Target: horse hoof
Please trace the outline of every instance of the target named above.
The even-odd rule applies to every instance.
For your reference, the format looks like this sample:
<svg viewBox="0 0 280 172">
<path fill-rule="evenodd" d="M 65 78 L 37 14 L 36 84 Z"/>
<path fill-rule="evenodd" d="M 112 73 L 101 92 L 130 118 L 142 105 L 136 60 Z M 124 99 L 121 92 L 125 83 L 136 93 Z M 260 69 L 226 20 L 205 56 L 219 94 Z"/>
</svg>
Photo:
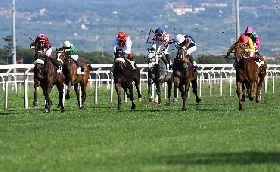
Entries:
<svg viewBox="0 0 280 172">
<path fill-rule="evenodd" d="M 142 101 L 142 99 L 140 98 L 138 98 L 138 101 Z"/>
<path fill-rule="evenodd" d="M 185 112 L 186 110 L 186 108 L 182 108 L 182 111 Z"/>
<path fill-rule="evenodd" d="M 62 113 L 65 112 L 65 109 L 62 109 L 61 111 Z"/>
<path fill-rule="evenodd" d="M 157 103 L 158 106 L 161 106 L 161 103 Z"/>
<path fill-rule="evenodd" d="M 169 103 L 166 103 L 166 106 L 171 106 L 171 103 L 167 102 Z"/>
<path fill-rule="evenodd" d="M 173 102 L 177 102 L 178 100 L 178 98 L 174 98 L 173 101 Z"/>
<path fill-rule="evenodd" d="M 196 100 L 196 103 L 200 103 L 201 101 L 200 97 L 199 99 L 198 97 Z"/>
<path fill-rule="evenodd" d="M 153 102 L 153 98 L 149 98 L 149 102 Z"/>
<path fill-rule="evenodd" d="M 252 101 L 254 100 L 254 97 L 250 97 L 249 100 Z"/>
<path fill-rule="evenodd" d="M 142 98 L 142 94 L 139 94 L 138 97 L 140 100 Z"/>
<path fill-rule="evenodd" d="M 241 106 L 240 105 L 239 110 L 243 110 L 242 111 L 245 109 L 243 108 L 245 107 Z"/>
<path fill-rule="evenodd" d="M 70 95 L 68 94 L 66 94 L 65 97 L 66 100 L 69 100 L 70 99 Z"/>
<path fill-rule="evenodd" d="M 43 113 L 49 113 L 49 110 L 48 109 L 44 109 Z"/>
<path fill-rule="evenodd" d="M 38 106 L 38 102 L 33 102 L 34 107 L 35 106 Z"/>
<path fill-rule="evenodd" d="M 135 110 L 133 109 L 136 109 L 136 107 L 137 106 L 133 105 L 132 104 L 131 109 Z"/>
<path fill-rule="evenodd" d="M 62 104 L 60 102 L 57 106 L 57 108 L 61 108 L 62 106 Z"/>
</svg>

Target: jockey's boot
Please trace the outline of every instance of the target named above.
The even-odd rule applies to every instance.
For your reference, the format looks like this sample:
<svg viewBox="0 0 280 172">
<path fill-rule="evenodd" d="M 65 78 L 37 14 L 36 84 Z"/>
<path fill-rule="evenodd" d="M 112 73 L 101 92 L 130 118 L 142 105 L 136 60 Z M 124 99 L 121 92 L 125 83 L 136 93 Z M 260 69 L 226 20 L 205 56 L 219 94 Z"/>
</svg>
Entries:
<svg viewBox="0 0 280 172">
<path fill-rule="evenodd" d="M 255 60 L 257 62 L 261 62 L 261 60 L 258 55 L 256 55 Z"/>
<path fill-rule="evenodd" d="M 190 57 L 190 61 L 193 65 L 195 70 L 197 70 L 198 66 L 197 68 L 197 63 L 196 62 L 193 58 L 191 54 Z"/>
<path fill-rule="evenodd" d="M 233 66 L 236 71 L 236 67 L 237 63 L 238 62 L 234 61 Z"/>
<path fill-rule="evenodd" d="M 115 66 L 115 62 L 113 62 L 113 67 L 112 65 L 111 73 L 114 73 Z"/>
<path fill-rule="evenodd" d="M 170 70 L 172 68 L 170 64 L 170 59 L 169 54 L 166 54 L 165 57 L 167 61 L 167 70 Z"/>
<path fill-rule="evenodd" d="M 48 57 L 57 68 L 57 72 L 61 72 L 62 70 L 62 69 L 61 65 L 55 57 L 54 59 L 52 55 L 51 55 Z"/>
<path fill-rule="evenodd" d="M 130 63 L 133 68 L 134 71 L 137 67 L 135 63 L 135 61 L 131 60 L 129 60 Z"/>
<path fill-rule="evenodd" d="M 81 67 L 81 72 L 84 72 L 84 66 L 80 63 L 82 62 L 78 60 L 76 61 L 75 61 L 77 65 L 77 67 Z"/>
</svg>

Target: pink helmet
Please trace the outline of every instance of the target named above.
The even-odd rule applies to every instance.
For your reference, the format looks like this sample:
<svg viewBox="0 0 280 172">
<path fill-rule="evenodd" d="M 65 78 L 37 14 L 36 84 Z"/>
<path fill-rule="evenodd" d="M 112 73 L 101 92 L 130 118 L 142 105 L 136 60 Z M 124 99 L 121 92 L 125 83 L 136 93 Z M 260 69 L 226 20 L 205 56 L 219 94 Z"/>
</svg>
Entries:
<svg viewBox="0 0 280 172">
<path fill-rule="evenodd" d="M 253 31 L 254 31 L 252 27 L 247 27 L 245 31 L 245 33 L 253 33 Z"/>
</svg>

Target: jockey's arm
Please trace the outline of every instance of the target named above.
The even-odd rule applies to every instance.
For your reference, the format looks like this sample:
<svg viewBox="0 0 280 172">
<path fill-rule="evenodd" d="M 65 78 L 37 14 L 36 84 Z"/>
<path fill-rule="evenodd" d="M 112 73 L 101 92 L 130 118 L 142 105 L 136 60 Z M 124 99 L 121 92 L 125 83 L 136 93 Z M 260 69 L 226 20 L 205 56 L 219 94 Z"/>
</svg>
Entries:
<svg viewBox="0 0 280 172">
<path fill-rule="evenodd" d="M 187 37 L 185 46 L 188 50 L 188 48 L 191 42 L 190 38 L 188 38 Z"/>
<path fill-rule="evenodd" d="M 162 49 L 166 49 L 168 45 L 174 43 L 176 41 L 173 39 L 170 40 L 164 43 L 164 48 Z"/>
<path fill-rule="evenodd" d="M 256 35 L 255 41 L 256 45 L 255 50 L 256 51 L 260 48 L 261 44 L 259 35 Z"/>
<path fill-rule="evenodd" d="M 225 57 L 228 57 L 235 47 L 236 46 L 236 42 L 234 42 L 230 47 L 227 52 Z"/>
</svg>

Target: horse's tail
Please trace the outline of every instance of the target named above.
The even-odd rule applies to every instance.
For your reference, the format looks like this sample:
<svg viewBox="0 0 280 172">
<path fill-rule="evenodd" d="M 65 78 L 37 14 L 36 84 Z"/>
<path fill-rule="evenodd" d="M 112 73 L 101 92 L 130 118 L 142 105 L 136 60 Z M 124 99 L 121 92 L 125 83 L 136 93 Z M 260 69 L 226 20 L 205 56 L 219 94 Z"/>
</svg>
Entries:
<svg viewBox="0 0 280 172">
<path fill-rule="evenodd" d="M 88 65 L 87 65 L 90 71 L 93 71 L 94 67 L 93 69 L 89 63 Z"/>
</svg>

